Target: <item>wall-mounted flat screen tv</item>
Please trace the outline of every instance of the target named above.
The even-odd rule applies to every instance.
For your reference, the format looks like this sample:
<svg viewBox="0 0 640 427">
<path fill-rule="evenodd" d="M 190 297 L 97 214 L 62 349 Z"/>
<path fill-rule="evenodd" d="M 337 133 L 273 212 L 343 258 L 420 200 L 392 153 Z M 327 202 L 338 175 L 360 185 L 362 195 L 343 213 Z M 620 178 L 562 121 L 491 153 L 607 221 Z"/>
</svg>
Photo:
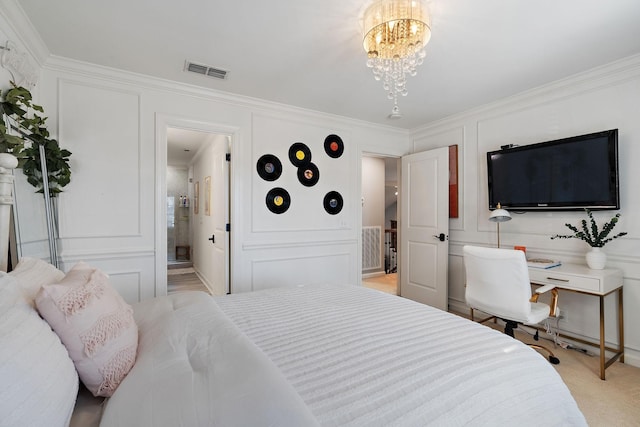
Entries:
<svg viewBox="0 0 640 427">
<path fill-rule="evenodd" d="M 619 209 L 618 130 L 614 129 L 595 133 L 522 146 L 514 146 L 487 153 L 489 209 L 494 210 L 499 202 L 502 208 L 518 211 L 543 210 L 577 210 L 586 208 L 594 210 Z"/>
</svg>

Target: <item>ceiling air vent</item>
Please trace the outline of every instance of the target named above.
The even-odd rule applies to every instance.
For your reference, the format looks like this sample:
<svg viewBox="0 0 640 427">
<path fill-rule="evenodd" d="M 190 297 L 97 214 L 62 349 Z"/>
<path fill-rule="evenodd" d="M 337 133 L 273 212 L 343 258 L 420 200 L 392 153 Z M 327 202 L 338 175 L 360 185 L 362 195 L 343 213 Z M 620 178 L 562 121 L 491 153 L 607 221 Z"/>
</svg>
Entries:
<svg viewBox="0 0 640 427">
<path fill-rule="evenodd" d="M 185 66 L 186 71 L 208 76 L 211 77 L 221 79 L 226 79 L 227 71 L 209 66 L 205 65 L 198 64 L 186 61 Z"/>
</svg>

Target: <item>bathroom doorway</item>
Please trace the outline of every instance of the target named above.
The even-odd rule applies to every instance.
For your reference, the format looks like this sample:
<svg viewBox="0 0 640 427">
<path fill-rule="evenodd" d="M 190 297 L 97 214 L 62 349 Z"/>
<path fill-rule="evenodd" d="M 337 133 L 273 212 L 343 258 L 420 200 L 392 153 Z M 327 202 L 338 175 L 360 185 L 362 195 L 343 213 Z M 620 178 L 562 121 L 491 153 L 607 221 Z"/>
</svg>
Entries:
<svg viewBox="0 0 640 427">
<path fill-rule="evenodd" d="M 229 269 L 230 264 L 229 247 L 230 231 L 228 225 L 229 221 L 230 167 L 230 136 L 205 131 L 167 127 L 166 205 L 167 276 L 178 274 L 194 274 L 211 294 L 218 295 L 229 293 Z M 169 285 L 176 278 L 167 277 Z"/>
</svg>

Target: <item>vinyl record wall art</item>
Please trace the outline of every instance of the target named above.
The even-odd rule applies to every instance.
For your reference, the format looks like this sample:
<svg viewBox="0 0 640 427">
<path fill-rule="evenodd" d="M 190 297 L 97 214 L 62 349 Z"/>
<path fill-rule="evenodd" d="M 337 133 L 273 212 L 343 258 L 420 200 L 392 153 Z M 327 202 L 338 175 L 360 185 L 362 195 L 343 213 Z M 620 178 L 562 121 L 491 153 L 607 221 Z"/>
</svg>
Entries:
<svg viewBox="0 0 640 427">
<path fill-rule="evenodd" d="M 320 176 L 318 167 L 313 163 L 308 163 L 307 165 L 299 167 L 297 173 L 298 178 L 301 183 L 305 186 L 310 187 L 315 185 L 318 181 Z"/>
<path fill-rule="evenodd" d="M 325 196 L 323 202 L 324 208 L 329 214 L 334 215 L 338 214 L 342 210 L 343 206 L 343 199 L 340 193 L 336 191 L 329 191 Z"/>
<path fill-rule="evenodd" d="M 297 142 L 292 144 L 289 150 L 289 158 L 291 162 L 294 166 L 299 167 L 304 166 L 311 162 L 311 152 L 307 145 L 301 142 Z"/>
<path fill-rule="evenodd" d="M 315 187 L 319 182 L 320 178 L 319 161 L 321 168 L 327 161 L 332 162 L 333 169 L 339 168 L 342 163 L 335 163 L 322 157 L 315 163 L 312 162 L 312 152 L 308 145 L 302 142 L 294 142 L 289 146 L 288 155 L 290 162 L 297 170 L 297 177 L 300 184 L 305 187 Z M 315 198 L 324 194 L 322 201 L 324 209 L 329 215 L 337 215 L 343 210 L 344 202 L 341 192 L 335 191 L 324 192 L 328 189 L 302 190 L 298 186 L 292 196 L 301 198 L 303 204 L 295 208 L 309 209 L 317 203 L 310 204 L 303 202 L 311 197 Z M 275 181 L 282 177 L 286 167 L 275 154 L 264 154 L 257 160 L 256 167 L 257 172 L 261 179 L 268 182 Z M 282 214 L 288 211 L 291 205 L 292 195 L 281 186 L 269 189 L 264 200 L 269 211 L 275 214 Z M 335 134 L 329 134 L 324 140 L 323 148 L 328 157 L 335 159 L 342 157 L 344 152 L 344 144 L 342 138 Z M 340 186 L 340 177 L 328 175 L 323 181 L 327 181 L 324 185 L 335 188 Z M 290 185 L 290 178 L 285 178 L 286 184 Z M 312 212 L 307 212 L 303 215 L 312 215 Z"/>
<path fill-rule="evenodd" d="M 278 187 L 271 189 L 267 194 L 266 199 L 266 204 L 268 209 L 272 212 L 277 214 L 281 214 L 285 212 L 290 208 L 291 198 L 289 194 L 285 189 Z"/>
<path fill-rule="evenodd" d="M 344 151 L 344 144 L 340 136 L 332 134 L 325 138 L 324 144 L 324 148 L 326 153 L 329 157 L 336 158 L 341 157 Z"/>
<path fill-rule="evenodd" d="M 280 176 L 282 172 L 282 164 L 279 159 L 275 156 L 271 154 L 264 154 L 258 161 L 256 166 L 259 176 L 263 179 L 267 181 L 273 181 L 277 180 Z"/>
</svg>

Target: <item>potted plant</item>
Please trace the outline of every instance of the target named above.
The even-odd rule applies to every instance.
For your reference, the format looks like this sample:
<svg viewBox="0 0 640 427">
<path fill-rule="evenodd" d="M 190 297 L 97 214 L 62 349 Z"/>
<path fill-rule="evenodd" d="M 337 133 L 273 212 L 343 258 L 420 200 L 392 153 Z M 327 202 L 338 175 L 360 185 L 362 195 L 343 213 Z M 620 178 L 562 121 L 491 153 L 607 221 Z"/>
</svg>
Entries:
<svg viewBox="0 0 640 427">
<path fill-rule="evenodd" d="M 611 232 L 617 223 L 621 214 L 619 212 L 614 216 L 599 229 L 592 214 L 591 210 L 585 208 L 589 221 L 589 226 L 586 219 L 582 219 L 580 228 L 566 222 L 565 226 L 571 230 L 574 234 L 566 235 L 561 235 L 557 234 L 550 239 L 565 239 L 574 238 L 582 240 L 591 246 L 591 251 L 586 254 L 586 259 L 588 266 L 592 269 L 603 269 L 606 263 L 606 254 L 600 250 L 609 242 L 620 237 L 627 235 L 626 231 L 610 236 Z"/>
<path fill-rule="evenodd" d="M 55 139 L 51 139 L 45 123 L 47 118 L 40 116 L 37 112 L 43 113 L 42 107 L 32 103 L 32 96 L 29 90 L 23 87 L 18 87 L 12 82 L 12 87 L 5 92 L 0 94 L 0 113 L 3 117 L 0 126 L 0 152 L 12 154 L 18 158 L 18 167 L 22 168 L 28 182 L 35 187 L 37 192 L 43 193 L 43 180 L 40 156 L 40 147 L 43 147 L 46 161 L 49 193 L 53 198 L 70 182 L 71 172 L 69 164 L 70 151 L 61 148 Z M 14 131 L 17 135 L 10 133 Z"/>
</svg>

